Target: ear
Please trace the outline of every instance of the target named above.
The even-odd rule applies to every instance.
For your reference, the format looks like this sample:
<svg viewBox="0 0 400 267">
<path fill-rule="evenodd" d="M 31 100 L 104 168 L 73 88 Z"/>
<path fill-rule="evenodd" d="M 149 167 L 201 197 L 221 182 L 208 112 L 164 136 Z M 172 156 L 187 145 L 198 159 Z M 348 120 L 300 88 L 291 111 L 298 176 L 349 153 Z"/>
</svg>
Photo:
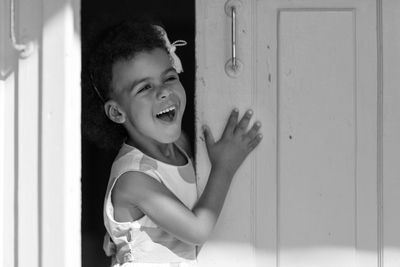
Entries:
<svg viewBox="0 0 400 267">
<path fill-rule="evenodd" d="M 112 121 L 119 124 L 123 124 L 124 123 L 126 119 L 126 115 L 124 112 L 117 103 L 113 100 L 108 100 L 104 105 L 105 112 L 108 118 Z"/>
</svg>

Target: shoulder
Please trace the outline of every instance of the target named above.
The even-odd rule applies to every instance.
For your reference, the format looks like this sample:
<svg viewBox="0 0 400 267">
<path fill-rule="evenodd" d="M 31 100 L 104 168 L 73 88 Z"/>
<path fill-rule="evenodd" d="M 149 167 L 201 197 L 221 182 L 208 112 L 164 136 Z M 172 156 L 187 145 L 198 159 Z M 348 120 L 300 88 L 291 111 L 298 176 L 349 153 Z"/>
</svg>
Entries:
<svg viewBox="0 0 400 267">
<path fill-rule="evenodd" d="M 191 142 L 186 133 L 182 131 L 182 132 L 179 138 L 175 143 L 177 145 L 185 151 L 188 156 L 192 159 L 193 159 L 193 155 L 191 147 Z"/>
<path fill-rule="evenodd" d="M 154 178 L 142 172 L 138 171 L 130 171 L 121 175 L 116 182 L 112 191 L 112 197 L 113 201 L 128 203 L 138 205 L 142 201 L 156 193 L 160 191 L 160 189 L 163 185 L 158 181 Z"/>
</svg>

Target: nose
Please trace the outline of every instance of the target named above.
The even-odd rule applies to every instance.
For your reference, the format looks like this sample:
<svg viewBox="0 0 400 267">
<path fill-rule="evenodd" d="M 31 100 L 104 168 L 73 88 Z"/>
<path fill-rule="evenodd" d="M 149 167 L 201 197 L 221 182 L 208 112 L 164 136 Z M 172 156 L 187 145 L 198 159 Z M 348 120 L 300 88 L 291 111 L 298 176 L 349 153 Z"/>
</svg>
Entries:
<svg viewBox="0 0 400 267">
<path fill-rule="evenodd" d="M 168 98 L 169 96 L 172 92 L 172 90 L 167 86 L 160 86 L 159 90 L 157 92 L 157 98 L 161 100 Z"/>
</svg>

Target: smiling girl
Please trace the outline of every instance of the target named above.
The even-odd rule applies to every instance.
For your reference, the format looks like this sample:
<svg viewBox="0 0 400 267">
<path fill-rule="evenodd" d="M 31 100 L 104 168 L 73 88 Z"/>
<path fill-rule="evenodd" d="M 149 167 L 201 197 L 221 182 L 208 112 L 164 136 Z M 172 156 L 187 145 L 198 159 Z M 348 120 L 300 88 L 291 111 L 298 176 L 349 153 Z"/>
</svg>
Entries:
<svg viewBox="0 0 400 267">
<path fill-rule="evenodd" d="M 112 257 L 112 266 L 136 267 L 149 266 L 196 266 L 196 248 L 208 239 L 219 215 L 234 174 L 250 152 L 258 145 L 262 137 L 259 131 L 261 125 L 257 121 L 248 131 L 248 127 L 253 111 L 247 111 L 239 122 L 237 109 L 233 110 L 230 116 L 220 139 L 215 141 L 208 127 L 203 125 L 205 141 L 211 165 L 208 182 L 201 196 L 197 195 L 197 185 L 188 142 L 180 129 L 186 103 L 185 91 L 179 79 L 178 73 L 182 69 L 174 52 L 175 46 L 170 44 L 162 28 L 147 23 L 125 22 L 109 31 L 92 56 L 90 71 L 93 88 L 92 99 L 83 102 L 87 105 L 92 105 L 88 131 L 97 142 L 112 142 L 121 146 L 112 166 L 104 204 L 104 221 L 107 232 L 104 242 L 105 253 Z M 95 109 L 96 100 L 101 108 Z"/>
</svg>

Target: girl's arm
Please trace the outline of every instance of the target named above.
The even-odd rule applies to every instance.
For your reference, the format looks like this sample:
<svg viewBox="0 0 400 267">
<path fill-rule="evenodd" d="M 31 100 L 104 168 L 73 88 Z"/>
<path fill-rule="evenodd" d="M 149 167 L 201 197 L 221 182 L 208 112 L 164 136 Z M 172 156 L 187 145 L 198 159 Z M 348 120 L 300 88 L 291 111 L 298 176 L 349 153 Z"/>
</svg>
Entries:
<svg viewBox="0 0 400 267">
<path fill-rule="evenodd" d="M 205 140 L 210 160 L 212 165 L 208 181 L 203 193 L 196 205 L 190 210 L 163 185 L 143 173 L 137 172 L 129 172 L 122 175 L 118 180 L 114 189 L 118 192 L 118 198 L 123 200 L 133 207 L 137 207 L 159 226 L 179 239 L 185 242 L 198 245 L 204 243 L 208 238 L 213 229 L 221 210 L 234 174 L 238 168 L 247 156 L 259 143 L 262 137 L 258 132 L 260 127 L 260 123 L 255 123 L 248 132 L 247 129 L 252 113 L 248 111 L 238 123 L 238 111 L 234 110 L 230 117 L 220 140 L 216 142 L 207 126 L 204 129 Z"/>
</svg>

